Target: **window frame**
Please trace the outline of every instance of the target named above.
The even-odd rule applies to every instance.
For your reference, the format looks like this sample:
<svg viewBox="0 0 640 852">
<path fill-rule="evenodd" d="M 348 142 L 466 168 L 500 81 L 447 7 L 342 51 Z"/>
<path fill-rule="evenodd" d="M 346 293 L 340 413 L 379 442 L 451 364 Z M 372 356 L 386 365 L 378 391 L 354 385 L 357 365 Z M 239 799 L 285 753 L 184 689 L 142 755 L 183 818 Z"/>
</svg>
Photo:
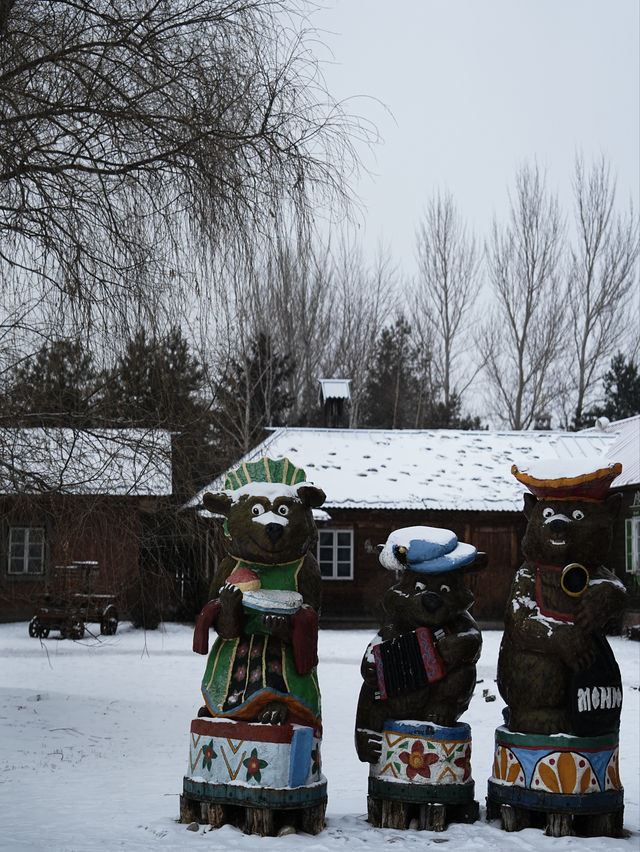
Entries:
<svg viewBox="0 0 640 852">
<path fill-rule="evenodd" d="M 640 575 L 640 514 L 634 513 L 633 517 L 625 519 L 625 556 L 626 572 L 635 575 Z"/>
<path fill-rule="evenodd" d="M 316 551 L 316 556 L 322 580 L 333 581 L 354 581 L 354 530 L 351 528 L 323 528 L 318 531 L 318 541 Z M 338 534 L 347 534 L 349 537 L 349 576 L 338 576 L 338 561 L 337 557 L 338 545 Z M 332 535 L 332 574 L 322 574 L 322 563 L 327 564 L 327 560 L 321 560 L 320 556 L 321 540 L 323 535 Z M 345 547 L 342 543 L 339 547 Z M 323 547 L 328 547 L 326 543 Z"/>
<path fill-rule="evenodd" d="M 38 579 L 44 577 L 46 572 L 46 527 L 41 524 L 37 525 L 31 524 L 11 524 L 8 529 L 7 546 L 7 575 L 13 578 L 31 578 Z M 31 531 L 37 531 L 41 535 L 39 562 L 39 571 L 28 571 L 30 557 L 29 555 Z M 14 557 L 13 553 L 14 535 L 17 530 L 24 531 L 24 538 L 21 543 L 22 549 L 21 559 L 22 563 L 22 570 L 14 570 Z"/>
</svg>

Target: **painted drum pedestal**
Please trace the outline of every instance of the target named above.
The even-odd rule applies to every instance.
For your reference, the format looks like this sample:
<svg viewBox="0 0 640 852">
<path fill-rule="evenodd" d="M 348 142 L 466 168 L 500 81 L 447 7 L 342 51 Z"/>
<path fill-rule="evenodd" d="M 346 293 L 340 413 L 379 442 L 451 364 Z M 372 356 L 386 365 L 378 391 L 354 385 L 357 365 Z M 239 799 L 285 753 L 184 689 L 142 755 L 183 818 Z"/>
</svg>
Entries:
<svg viewBox="0 0 640 852">
<path fill-rule="evenodd" d="M 604 835 L 618 837 L 623 835 L 623 792 L 618 769 L 618 732 L 590 737 L 580 737 L 564 734 L 543 735 L 512 732 L 505 726 L 496 729 L 493 774 L 488 783 L 487 819 L 501 819 L 503 830 L 512 831 L 531 826 L 546 827 L 547 835 L 562 836 L 573 833 L 585 836 Z"/>
<path fill-rule="evenodd" d="M 403 829 L 411 828 L 443 831 L 449 822 L 473 822 L 478 819 L 479 805 L 474 799 L 474 784 L 471 774 L 471 733 L 469 725 L 461 723 L 449 728 L 428 723 L 389 719 L 385 723 L 383 731 L 382 753 L 378 762 L 371 765 L 368 789 L 368 820 L 376 827 Z"/>
<path fill-rule="evenodd" d="M 321 770 L 320 741 L 312 728 L 293 724 L 275 725 L 215 719 L 197 718 L 191 723 L 188 773 L 184 778 L 180 812 L 180 822 L 209 824 L 217 828 L 229 822 L 247 833 L 274 835 L 286 826 L 316 835 L 323 829 L 327 798 L 327 784 Z"/>
</svg>

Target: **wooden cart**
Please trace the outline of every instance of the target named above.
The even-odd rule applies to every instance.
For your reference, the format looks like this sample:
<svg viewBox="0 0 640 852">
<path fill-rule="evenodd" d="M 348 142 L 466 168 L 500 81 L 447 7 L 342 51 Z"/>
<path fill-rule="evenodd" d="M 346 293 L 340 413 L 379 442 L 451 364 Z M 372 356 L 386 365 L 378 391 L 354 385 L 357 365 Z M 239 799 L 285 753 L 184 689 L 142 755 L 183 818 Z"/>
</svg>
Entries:
<svg viewBox="0 0 640 852">
<path fill-rule="evenodd" d="M 115 603 L 115 594 L 97 594 L 92 591 L 93 578 L 98 568 L 98 562 L 75 562 L 67 566 L 56 566 L 53 571 L 49 590 L 45 595 L 45 600 L 29 622 L 29 636 L 36 638 L 46 638 L 52 630 L 59 630 L 63 638 L 78 639 L 83 638 L 86 622 L 99 622 L 102 635 L 112 635 L 116 633 L 118 622 L 118 613 Z"/>
</svg>

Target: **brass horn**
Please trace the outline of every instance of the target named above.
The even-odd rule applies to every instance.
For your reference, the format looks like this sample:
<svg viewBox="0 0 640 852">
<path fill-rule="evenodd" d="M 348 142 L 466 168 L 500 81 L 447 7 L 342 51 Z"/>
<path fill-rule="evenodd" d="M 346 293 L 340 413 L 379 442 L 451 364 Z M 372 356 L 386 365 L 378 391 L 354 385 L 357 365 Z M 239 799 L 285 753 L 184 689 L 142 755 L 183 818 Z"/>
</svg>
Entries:
<svg viewBox="0 0 640 852">
<path fill-rule="evenodd" d="M 590 577 L 589 573 L 586 567 L 579 563 L 570 563 L 563 568 L 560 581 L 561 587 L 566 594 L 572 597 L 578 597 L 583 594 L 589 585 Z"/>
</svg>

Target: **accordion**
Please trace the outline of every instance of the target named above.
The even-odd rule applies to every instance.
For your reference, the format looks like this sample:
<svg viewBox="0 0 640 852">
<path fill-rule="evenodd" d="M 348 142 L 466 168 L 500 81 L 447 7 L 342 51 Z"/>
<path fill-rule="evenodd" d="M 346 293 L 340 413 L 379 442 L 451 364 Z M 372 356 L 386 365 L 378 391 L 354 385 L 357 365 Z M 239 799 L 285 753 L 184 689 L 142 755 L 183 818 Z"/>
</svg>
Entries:
<svg viewBox="0 0 640 852">
<path fill-rule="evenodd" d="M 377 697 L 382 701 L 407 692 L 415 691 L 443 678 L 447 672 L 445 666 L 437 651 L 431 631 L 422 627 L 398 636 L 374 646 L 372 650 L 375 664 L 378 687 Z"/>
</svg>

